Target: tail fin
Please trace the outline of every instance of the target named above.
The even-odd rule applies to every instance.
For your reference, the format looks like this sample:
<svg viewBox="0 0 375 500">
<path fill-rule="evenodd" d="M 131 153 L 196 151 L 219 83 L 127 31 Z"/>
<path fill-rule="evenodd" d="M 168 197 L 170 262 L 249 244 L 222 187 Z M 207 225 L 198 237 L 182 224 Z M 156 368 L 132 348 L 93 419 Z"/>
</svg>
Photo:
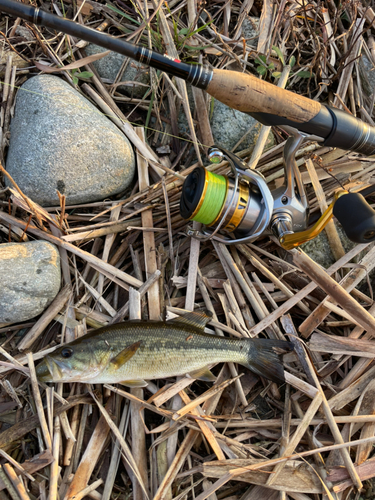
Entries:
<svg viewBox="0 0 375 500">
<path fill-rule="evenodd" d="M 279 384 L 285 382 L 284 369 L 278 353 L 277 353 L 275 349 L 281 349 L 287 351 L 293 350 L 293 344 L 290 342 L 280 340 L 258 339 L 252 339 L 249 351 L 248 364 L 244 365 L 249 369 L 259 375 Z"/>
</svg>

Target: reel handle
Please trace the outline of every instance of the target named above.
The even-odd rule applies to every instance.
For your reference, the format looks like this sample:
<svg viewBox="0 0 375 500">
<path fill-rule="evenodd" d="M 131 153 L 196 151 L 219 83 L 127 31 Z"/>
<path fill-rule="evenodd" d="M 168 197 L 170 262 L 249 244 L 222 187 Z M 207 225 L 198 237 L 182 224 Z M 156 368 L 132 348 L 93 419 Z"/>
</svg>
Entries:
<svg viewBox="0 0 375 500">
<path fill-rule="evenodd" d="M 335 203 L 333 207 L 333 214 L 341 224 L 346 234 L 351 241 L 358 243 L 367 243 L 375 241 L 375 212 L 360 193 L 349 193 L 340 197 Z"/>
</svg>

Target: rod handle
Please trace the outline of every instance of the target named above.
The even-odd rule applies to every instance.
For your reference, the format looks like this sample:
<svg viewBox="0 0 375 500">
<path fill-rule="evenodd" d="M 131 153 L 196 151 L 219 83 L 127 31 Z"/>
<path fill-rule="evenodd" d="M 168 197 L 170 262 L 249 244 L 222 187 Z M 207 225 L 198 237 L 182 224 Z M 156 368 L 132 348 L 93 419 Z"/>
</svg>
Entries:
<svg viewBox="0 0 375 500">
<path fill-rule="evenodd" d="M 310 121 L 318 114 L 321 109 L 321 104 L 305 97 L 279 87 L 248 74 L 227 70 L 214 69 L 211 80 L 207 87 L 207 92 L 215 98 L 227 105 L 242 112 L 253 114 L 260 113 L 282 117 L 296 123 L 302 123 Z"/>
</svg>

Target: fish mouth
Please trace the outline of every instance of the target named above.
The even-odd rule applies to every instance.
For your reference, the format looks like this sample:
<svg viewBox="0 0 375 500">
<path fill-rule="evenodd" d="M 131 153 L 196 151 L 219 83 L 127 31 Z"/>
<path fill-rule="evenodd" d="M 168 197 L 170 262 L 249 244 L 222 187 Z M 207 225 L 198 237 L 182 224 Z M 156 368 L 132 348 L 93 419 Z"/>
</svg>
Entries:
<svg viewBox="0 0 375 500">
<path fill-rule="evenodd" d="M 78 373 L 66 366 L 65 361 L 56 360 L 51 356 L 47 355 L 36 368 L 37 379 L 43 382 L 72 382 L 91 383 L 91 380 L 99 375 L 100 371 L 96 368 L 95 370 L 88 368 L 85 373 Z"/>
<path fill-rule="evenodd" d="M 40 364 L 36 367 L 36 371 L 37 377 L 40 381 L 45 382 L 60 382 L 63 376 L 60 368 L 53 358 L 46 356 Z"/>
</svg>

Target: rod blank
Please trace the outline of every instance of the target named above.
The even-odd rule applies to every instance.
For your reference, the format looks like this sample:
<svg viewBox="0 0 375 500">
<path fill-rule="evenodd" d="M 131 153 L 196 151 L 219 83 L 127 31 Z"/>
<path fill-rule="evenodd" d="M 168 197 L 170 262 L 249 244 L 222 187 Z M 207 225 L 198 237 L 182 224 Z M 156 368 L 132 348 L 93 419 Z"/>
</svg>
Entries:
<svg viewBox="0 0 375 500">
<path fill-rule="evenodd" d="M 318 102 L 278 87 L 248 74 L 225 70 L 209 69 L 200 65 L 188 64 L 123 40 L 57 16 L 14 0 L 0 0 L 0 11 L 22 18 L 34 24 L 39 24 L 98 45 L 180 78 L 208 92 L 211 96 L 233 108 L 249 114 L 265 125 L 291 126 L 304 133 L 320 136 L 326 145 L 360 152 L 367 155 L 375 155 L 375 128 L 344 111 L 324 106 Z"/>
</svg>

